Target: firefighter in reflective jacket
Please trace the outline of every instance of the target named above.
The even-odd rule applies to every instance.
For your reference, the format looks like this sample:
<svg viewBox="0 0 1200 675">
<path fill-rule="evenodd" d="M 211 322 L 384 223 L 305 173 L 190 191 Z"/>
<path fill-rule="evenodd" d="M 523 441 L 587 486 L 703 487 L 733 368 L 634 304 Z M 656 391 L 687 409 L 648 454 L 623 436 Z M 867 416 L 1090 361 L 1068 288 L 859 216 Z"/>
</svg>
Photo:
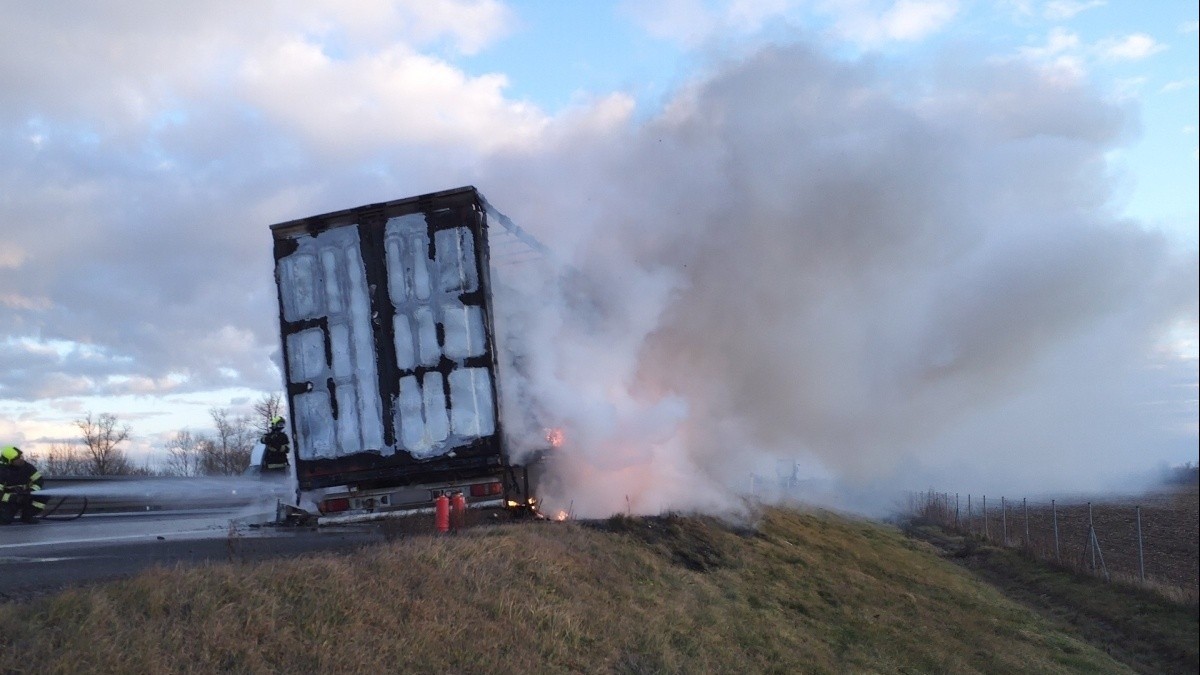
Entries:
<svg viewBox="0 0 1200 675">
<path fill-rule="evenodd" d="M 0 448 L 0 525 L 7 525 L 19 516 L 23 523 L 35 523 L 37 518 L 45 508 L 45 502 L 38 498 L 38 493 L 42 488 L 43 483 L 41 474 L 32 463 L 25 459 L 21 450 L 13 445 Z"/>
<path fill-rule="evenodd" d="M 272 417 L 270 430 L 260 439 L 264 446 L 264 450 L 261 468 L 264 473 L 271 472 L 285 472 L 289 465 L 289 440 L 283 430 L 285 422 L 284 417 Z"/>
</svg>

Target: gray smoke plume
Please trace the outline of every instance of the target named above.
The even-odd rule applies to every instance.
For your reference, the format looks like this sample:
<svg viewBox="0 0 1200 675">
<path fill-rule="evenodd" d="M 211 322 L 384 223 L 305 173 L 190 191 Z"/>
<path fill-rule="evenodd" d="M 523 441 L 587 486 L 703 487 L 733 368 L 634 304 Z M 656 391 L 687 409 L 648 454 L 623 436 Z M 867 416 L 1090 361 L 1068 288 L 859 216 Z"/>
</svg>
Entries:
<svg viewBox="0 0 1200 675">
<path fill-rule="evenodd" d="M 504 399 L 511 429 L 530 447 L 544 444 L 545 425 L 564 429 L 551 501 L 582 516 L 673 508 L 728 509 L 751 478 L 783 464 L 884 503 L 883 488 L 1058 490 L 1096 488 L 1196 450 L 1194 430 L 1175 429 L 1190 413 L 1153 404 L 1170 395 L 1183 404 L 1195 394 L 1169 385 L 1195 383 L 1195 364 L 1159 349 L 1168 328 L 1197 322 L 1197 258 L 1173 251 L 1163 237 L 1117 216 L 1105 155 L 1132 131 L 1131 115 L 1082 85 L 1016 63 L 945 65 L 918 73 L 887 71 L 880 63 L 832 61 L 803 47 L 769 48 L 687 88 L 655 120 L 573 134 L 548 148 L 496 160 L 482 171 L 490 198 L 557 252 L 558 258 L 501 277 L 500 326 L 512 355 Z"/>
</svg>

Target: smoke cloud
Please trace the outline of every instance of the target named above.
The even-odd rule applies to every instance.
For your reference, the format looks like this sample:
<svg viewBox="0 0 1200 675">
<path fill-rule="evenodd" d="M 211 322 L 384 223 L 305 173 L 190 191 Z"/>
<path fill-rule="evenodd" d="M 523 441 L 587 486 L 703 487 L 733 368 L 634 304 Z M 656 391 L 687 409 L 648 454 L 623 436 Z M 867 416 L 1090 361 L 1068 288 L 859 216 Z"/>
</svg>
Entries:
<svg viewBox="0 0 1200 675">
<path fill-rule="evenodd" d="M 1027 45 L 1038 24 L 1009 25 L 1000 44 L 954 47 L 979 21 L 1007 14 L 936 3 L 898 3 L 892 12 L 828 6 L 706 3 L 623 9 L 647 31 L 690 46 L 641 69 L 631 57 L 615 68 L 629 94 L 602 78 L 545 87 L 580 91 L 566 110 L 544 109 L 534 69 L 505 68 L 509 58 L 575 60 L 553 46 L 573 27 L 542 27 L 525 43 L 522 9 L 495 2 L 244 3 L 209 1 L 100 11 L 90 2 L 15 3 L 0 26 L 0 358 L 0 433 L 31 451 L 71 436 L 71 419 L 89 409 L 114 411 L 160 440 L 219 406 L 279 388 L 279 337 L 268 224 L 472 183 L 554 252 L 539 263 L 497 268 L 498 327 L 504 339 L 504 423 L 523 454 L 545 445 L 546 427 L 565 432 L 547 497 L 580 515 L 736 506 L 740 494 L 791 473 L 842 494 L 888 502 L 884 490 L 933 487 L 966 491 L 1095 489 L 1169 463 L 1196 459 L 1196 255 L 1119 216 L 1129 191 L 1109 160 L 1139 133 L 1134 105 L 1109 101 L 1084 81 L 1087 46 L 1038 52 Z M 606 44 L 599 30 L 587 58 L 612 60 L 629 40 Z M 789 26 L 829 27 L 809 45 L 756 46 L 805 39 Z M 658 103 L 659 93 L 698 68 L 707 72 Z"/>
<path fill-rule="evenodd" d="M 1165 239 L 1113 214 L 1115 184 L 1104 157 L 1134 131 L 1133 116 L 1080 83 L 1015 63 L 943 65 L 916 73 L 891 71 L 870 61 L 840 62 L 796 46 L 766 49 L 686 88 L 655 120 L 578 127 L 550 147 L 493 159 L 480 180 L 493 202 L 557 253 L 537 266 L 498 271 L 501 335 L 509 354 L 504 396 L 506 423 L 526 449 L 544 445 L 544 427 L 563 428 L 566 441 L 555 458 L 550 505 L 593 517 L 621 511 L 734 508 L 754 475 L 796 471 L 859 498 L 842 506 L 868 508 L 886 504 L 897 489 L 1091 490 L 1144 473 L 1195 446 L 1194 434 L 1180 428 L 1195 411 L 1184 386 L 1195 383 L 1195 363 L 1161 347 L 1168 328 L 1197 321 L 1197 259 L 1172 250 Z"/>
</svg>

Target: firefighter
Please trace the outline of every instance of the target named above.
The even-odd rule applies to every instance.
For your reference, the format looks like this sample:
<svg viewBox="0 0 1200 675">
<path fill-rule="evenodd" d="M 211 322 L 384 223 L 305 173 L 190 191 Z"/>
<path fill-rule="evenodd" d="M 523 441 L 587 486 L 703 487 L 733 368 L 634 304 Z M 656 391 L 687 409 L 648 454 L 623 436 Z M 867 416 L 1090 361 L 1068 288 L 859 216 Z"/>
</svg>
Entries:
<svg viewBox="0 0 1200 675">
<path fill-rule="evenodd" d="M 32 463 L 25 459 L 21 450 L 13 445 L 0 448 L 0 525 L 10 524 L 18 515 L 23 523 L 37 523 L 36 518 L 41 515 L 47 504 L 36 496 L 43 486 L 42 475 Z"/>
<path fill-rule="evenodd" d="M 285 423 L 284 417 L 277 416 L 271 419 L 269 431 L 260 439 L 264 446 L 264 450 L 261 468 L 263 473 L 285 472 L 289 465 L 289 440 L 283 430 Z"/>
</svg>

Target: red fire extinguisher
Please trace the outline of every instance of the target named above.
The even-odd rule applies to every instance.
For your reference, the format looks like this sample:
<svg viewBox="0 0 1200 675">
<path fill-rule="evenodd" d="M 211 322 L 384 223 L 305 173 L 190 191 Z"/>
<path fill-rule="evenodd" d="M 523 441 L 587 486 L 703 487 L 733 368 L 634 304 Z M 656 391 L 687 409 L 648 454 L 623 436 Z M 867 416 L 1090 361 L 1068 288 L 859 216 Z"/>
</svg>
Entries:
<svg viewBox="0 0 1200 675">
<path fill-rule="evenodd" d="M 450 500 L 444 493 L 438 495 L 435 500 L 435 524 L 436 528 L 439 533 L 445 533 L 449 531 L 450 509 Z"/>
<path fill-rule="evenodd" d="M 453 528 L 457 530 L 465 526 L 465 514 L 466 506 L 464 494 L 461 492 L 455 492 L 451 499 L 451 515 Z"/>
</svg>

